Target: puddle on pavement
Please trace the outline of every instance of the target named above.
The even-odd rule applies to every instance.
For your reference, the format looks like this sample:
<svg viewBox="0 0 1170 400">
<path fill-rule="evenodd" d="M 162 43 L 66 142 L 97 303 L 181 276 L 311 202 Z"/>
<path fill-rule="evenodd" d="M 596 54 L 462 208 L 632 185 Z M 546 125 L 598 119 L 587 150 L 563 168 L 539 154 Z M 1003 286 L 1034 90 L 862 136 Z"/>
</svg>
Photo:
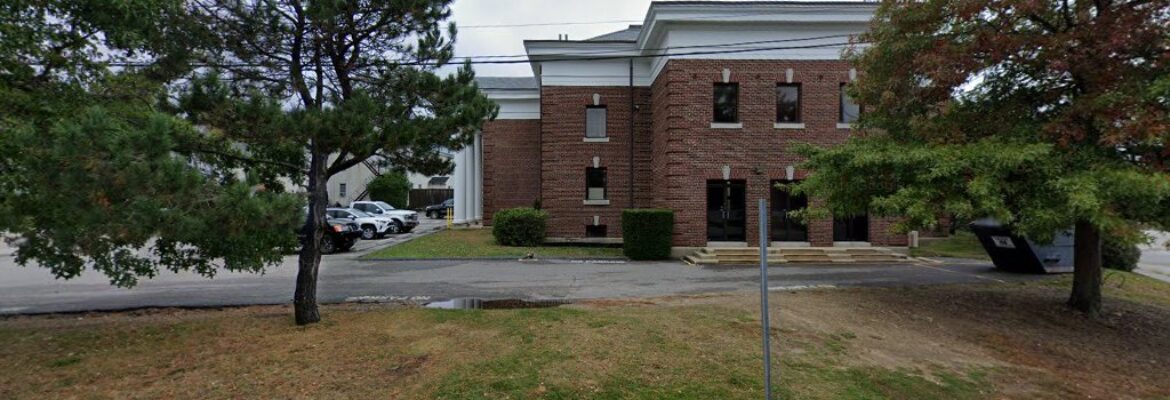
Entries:
<svg viewBox="0 0 1170 400">
<path fill-rule="evenodd" d="M 489 300 L 478 298 L 456 298 L 451 300 L 431 302 L 426 304 L 425 308 L 457 310 L 496 309 L 550 308 L 570 303 L 564 300 L 532 300 L 510 299 L 501 299 Z"/>
</svg>

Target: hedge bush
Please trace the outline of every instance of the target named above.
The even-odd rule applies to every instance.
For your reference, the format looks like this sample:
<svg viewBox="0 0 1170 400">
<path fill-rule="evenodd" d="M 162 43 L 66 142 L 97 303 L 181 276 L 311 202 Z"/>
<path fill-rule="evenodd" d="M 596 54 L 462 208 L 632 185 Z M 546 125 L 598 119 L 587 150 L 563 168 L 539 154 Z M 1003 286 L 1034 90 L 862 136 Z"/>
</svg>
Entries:
<svg viewBox="0 0 1170 400">
<path fill-rule="evenodd" d="M 635 260 L 652 260 L 669 258 L 671 248 L 674 216 L 672 210 L 666 209 L 625 209 L 622 213 L 622 226 L 623 250 L 626 257 Z"/>
<path fill-rule="evenodd" d="M 548 216 L 546 212 L 531 208 L 513 208 L 500 211 L 494 214 L 492 222 L 492 233 L 498 243 L 507 246 L 514 246 L 531 247 L 543 244 L 546 231 L 546 221 Z"/>
<path fill-rule="evenodd" d="M 1132 240 L 1123 236 L 1106 234 L 1103 239 L 1102 250 L 1102 266 L 1106 268 L 1125 271 L 1131 271 L 1135 269 L 1140 258 L 1141 252 L 1137 244 Z"/>
</svg>

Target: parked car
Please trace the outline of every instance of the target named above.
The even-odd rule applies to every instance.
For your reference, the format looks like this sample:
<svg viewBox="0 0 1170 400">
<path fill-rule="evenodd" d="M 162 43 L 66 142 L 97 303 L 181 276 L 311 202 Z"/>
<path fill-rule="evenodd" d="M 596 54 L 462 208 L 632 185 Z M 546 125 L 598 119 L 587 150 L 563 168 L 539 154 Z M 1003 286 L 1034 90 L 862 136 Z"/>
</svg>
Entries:
<svg viewBox="0 0 1170 400">
<path fill-rule="evenodd" d="M 357 223 L 348 220 L 334 219 L 327 219 L 327 223 L 321 245 L 321 250 L 322 254 L 331 254 L 342 251 L 347 251 L 353 247 L 362 233 Z M 298 238 L 303 246 L 306 239 L 306 235 L 302 231 L 298 233 Z"/>
<path fill-rule="evenodd" d="M 395 208 L 387 203 L 380 201 L 357 201 L 350 204 L 350 208 L 356 209 L 372 215 L 376 217 L 387 217 L 391 219 L 391 225 L 388 233 L 404 233 L 409 232 L 419 225 L 419 218 L 417 212 L 408 210 L 399 210 Z"/>
<path fill-rule="evenodd" d="M 349 220 L 357 223 L 361 230 L 361 238 L 365 240 L 371 240 L 383 237 L 390 231 L 393 220 L 385 216 L 374 216 L 356 209 L 348 208 L 327 208 L 326 212 L 328 217 L 335 219 Z"/>
<path fill-rule="evenodd" d="M 424 210 L 426 215 L 430 218 L 435 219 L 441 218 L 445 218 L 449 209 L 454 207 L 454 199 L 449 199 L 441 203 L 428 206 Z"/>
</svg>

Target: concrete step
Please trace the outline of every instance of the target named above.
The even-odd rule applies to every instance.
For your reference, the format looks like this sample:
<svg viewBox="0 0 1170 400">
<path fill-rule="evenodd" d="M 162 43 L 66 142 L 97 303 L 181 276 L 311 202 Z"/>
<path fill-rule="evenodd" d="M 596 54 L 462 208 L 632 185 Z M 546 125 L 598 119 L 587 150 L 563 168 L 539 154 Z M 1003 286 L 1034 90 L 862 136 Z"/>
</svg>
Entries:
<svg viewBox="0 0 1170 400">
<path fill-rule="evenodd" d="M 883 248 L 768 248 L 768 264 L 803 263 L 823 264 L 840 263 L 868 263 L 872 264 L 895 263 L 903 263 L 909 260 L 906 256 Z M 695 265 L 729 264 L 759 264 L 759 248 L 703 248 L 684 258 L 683 261 Z"/>
<path fill-rule="evenodd" d="M 791 263 L 831 263 L 835 261 L 835 258 L 822 255 L 795 255 L 783 257 Z"/>
</svg>

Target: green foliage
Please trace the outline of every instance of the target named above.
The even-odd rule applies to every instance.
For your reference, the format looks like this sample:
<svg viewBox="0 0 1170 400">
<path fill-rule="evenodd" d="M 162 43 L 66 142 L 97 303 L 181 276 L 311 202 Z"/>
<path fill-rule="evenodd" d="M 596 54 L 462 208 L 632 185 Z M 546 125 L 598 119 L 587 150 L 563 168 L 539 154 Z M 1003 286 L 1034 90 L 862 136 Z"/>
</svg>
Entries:
<svg viewBox="0 0 1170 400">
<path fill-rule="evenodd" d="M 897 230 L 935 228 L 939 215 L 954 215 L 959 221 L 991 216 L 1017 228 L 1022 234 L 1044 242 L 1056 231 L 1084 221 L 1106 232 L 1128 230 L 1135 222 L 1164 227 L 1170 226 L 1170 176 L 1167 171 L 1165 142 L 1170 139 L 1166 76 L 1170 76 L 1170 63 L 1132 63 L 1125 60 L 1158 58 L 1170 41 L 1164 30 L 1170 5 L 1165 1 L 1143 4 L 1045 2 L 1026 7 L 1018 2 L 953 1 L 883 2 L 870 32 L 862 38 L 873 46 L 853 50 L 848 57 L 864 74 L 849 89 L 865 107 L 857 133 L 845 145 L 828 149 L 805 146 L 798 150 L 809 159 L 803 166 L 815 172 L 793 190 L 827 200 L 824 207 L 807 210 L 804 215 L 868 213 L 885 216 L 905 216 Z M 1090 8 L 1110 7 L 1107 13 Z"/>
<path fill-rule="evenodd" d="M 624 254 L 631 259 L 638 260 L 652 260 L 669 258 L 672 241 L 674 215 L 672 210 L 666 209 L 624 209 L 622 213 L 622 233 Z"/>
<path fill-rule="evenodd" d="M 382 175 L 375 178 L 368 183 L 367 187 L 370 199 L 376 201 L 383 201 L 388 203 L 398 209 L 406 209 L 411 188 L 411 184 L 405 173 L 394 171 Z"/>
<path fill-rule="evenodd" d="M 298 211 L 306 199 L 290 194 L 282 182 L 307 182 L 313 234 L 321 235 L 328 177 L 375 157 L 397 167 L 426 173 L 451 167 L 438 149 L 460 150 L 498 108 L 477 89 L 469 63 L 446 74 L 454 54 L 455 25 L 448 23 L 451 0 L 272 2 L 149 0 L 98 1 L 94 0 L 13 0 L 0 3 L 0 193 L 0 231 L 22 236 L 16 261 L 44 265 L 60 278 L 72 278 L 90 267 L 109 276 L 114 285 L 128 286 L 163 269 L 192 270 L 210 277 L 219 268 L 257 272 L 297 246 L 294 232 L 305 224 Z M 314 302 L 312 280 L 304 280 L 296 298 Z M 314 273 L 319 257 L 313 243 L 302 253 Z"/>
<path fill-rule="evenodd" d="M 180 47 L 187 42 L 178 39 L 189 26 L 177 1 L 54 1 L 40 2 L 14 1 L 0 7 L 0 95 L 0 230 L 24 238 L 15 254 L 19 264 L 38 263 L 60 278 L 73 278 L 90 268 L 107 276 L 115 286 L 133 286 L 140 277 L 153 277 L 161 270 L 189 270 L 210 277 L 220 268 L 239 271 L 257 271 L 281 261 L 281 255 L 296 246 L 294 232 L 303 222 L 296 217 L 301 200 L 251 173 L 236 161 L 195 150 L 212 148 L 230 155 L 231 147 L 216 143 L 212 136 L 164 112 L 158 101 L 165 93 L 164 80 L 180 75 L 187 66 L 181 63 L 189 54 Z M 117 60 L 118 55 L 131 55 L 150 64 L 142 68 L 111 71 L 101 59 Z"/>
<path fill-rule="evenodd" d="M 1141 251 L 1136 240 L 1126 235 L 1112 235 L 1106 234 L 1103 239 L 1102 252 L 1102 266 L 1105 268 L 1127 271 L 1132 271 L 1136 268 L 1141 256 Z"/>
<path fill-rule="evenodd" d="M 544 241 L 546 229 L 547 212 L 530 208 L 513 208 L 500 211 L 494 214 L 492 221 L 492 233 L 498 243 L 505 246 L 522 246 L 529 247 L 540 246 Z"/>
</svg>

